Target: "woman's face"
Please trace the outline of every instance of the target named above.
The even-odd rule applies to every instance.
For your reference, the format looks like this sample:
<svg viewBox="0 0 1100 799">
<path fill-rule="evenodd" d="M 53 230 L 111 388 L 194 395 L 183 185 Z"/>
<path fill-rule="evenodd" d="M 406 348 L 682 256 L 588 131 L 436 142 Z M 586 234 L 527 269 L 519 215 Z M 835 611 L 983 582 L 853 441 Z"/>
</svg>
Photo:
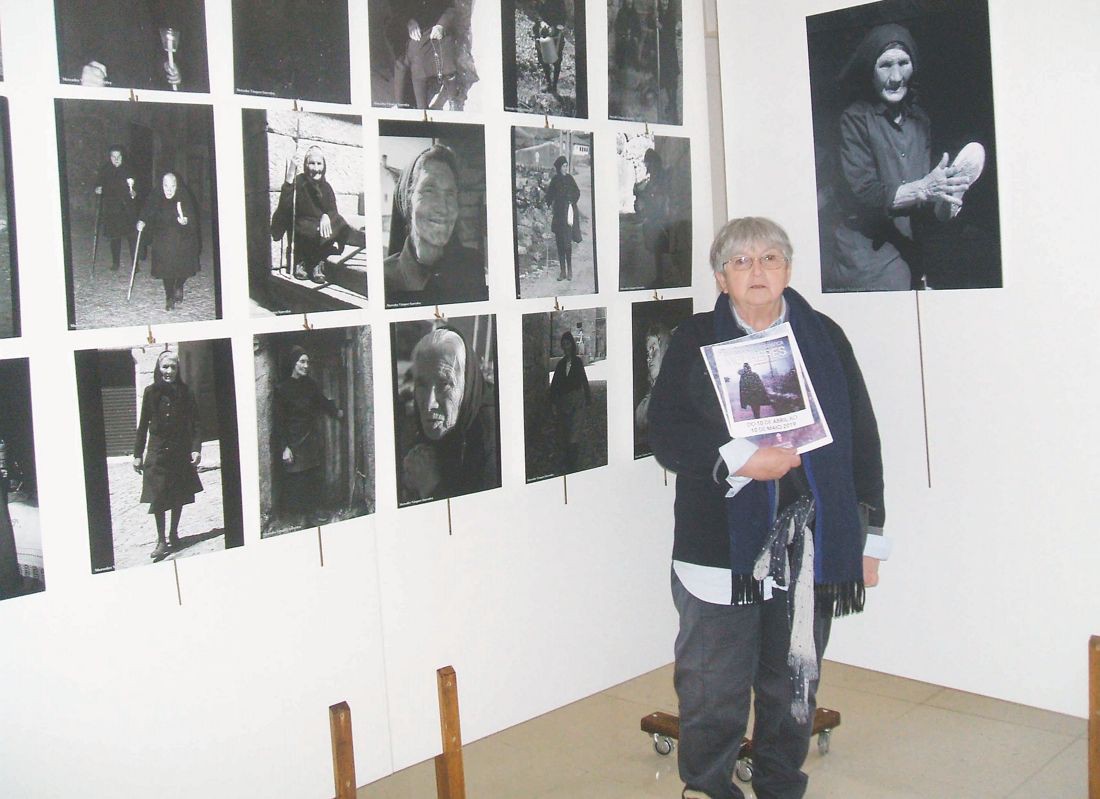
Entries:
<svg viewBox="0 0 1100 799">
<path fill-rule="evenodd" d="M 168 173 L 163 176 L 162 183 L 162 189 L 166 199 L 171 199 L 175 196 L 177 189 L 177 179 L 175 175 L 171 173 Z"/>
<path fill-rule="evenodd" d="M 109 158 L 110 162 L 113 166 L 117 168 L 121 166 L 123 161 L 122 155 L 121 151 L 117 150 L 111 150 L 109 154 Z"/>
<path fill-rule="evenodd" d="M 413 365 L 414 375 L 414 400 L 422 429 L 430 440 L 439 440 L 452 430 L 457 423 L 465 388 L 465 352 L 460 340 L 453 342 L 448 340 L 435 345 L 423 347 L 418 353 Z"/>
<path fill-rule="evenodd" d="M 660 338 L 654 334 L 646 337 L 645 343 L 646 361 L 650 385 L 654 384 L 659 374 L 665 349 Z"/>
<path fill-rule="evenodd" d="M 315 181 L 319 181 L 323 176 L 325 168 L 324 160 L 322 155 L 316 151 L 312 151 L 306 155 L 305 166 L 305 171 L 308 177 Z"/>
<path fill-rule="evenodd" d="M 296 378 L 301 378 L 307 376 L 309 372 L 309 356 L 306 354 L 302 354 L 295 363 L 292 372 L 292 376 Z"/>
<path fill-rule="evenodd" d="M 160 359 L 158 368 L 160 373 L 161 379 L 166 383 L 173 383 L 177 380 L 179 369 L 178 357 L 172 355 L 166 355 Z"/>
<path fill-rule="evenodd" d="M 908 86 L 913 74 L 913 65 L 910 55 L 902 48 L 891 48 L 879 55 L 875 62 L 872 79 L 874 94 L 889 105 L 900 103 L 905 97 L 908 91 Z"/>
<path fill-rule="evenodd" d="M 563 335 L 560 341 L 561 348 L 564 355 L 571 356 L 575 354 L 575 342 L 572 336 L 567 336 Z"/>
<path fill-rule="evenodd" d="M 741 313 L 772 307 L 779 303 L 783 291 L 789 283 L 791 272 L 790 264 L 784 256 L 781 249 L 767 243 L 751 242 L 733 251 L 720 272 L 715 273 L 719 289 L 728 294 Z M 766 255 L 777 255 L 783 264 L 778 269 L 765 269 L 761 258 Z M 732 263 L 739 255 L 753 259 L 750 268 L 743 271 L 735 270 Z"/>
<path fill-rule="evenodd" d="M 448 165 L 435 159 L 422 165 L 411 192 L 411 233 L 414 245 L 418 247 L 421 241 L 436 247 L 443 247 L 449 241 L 458 218 L 458 191 L 455 176 Z"/>
</svg>

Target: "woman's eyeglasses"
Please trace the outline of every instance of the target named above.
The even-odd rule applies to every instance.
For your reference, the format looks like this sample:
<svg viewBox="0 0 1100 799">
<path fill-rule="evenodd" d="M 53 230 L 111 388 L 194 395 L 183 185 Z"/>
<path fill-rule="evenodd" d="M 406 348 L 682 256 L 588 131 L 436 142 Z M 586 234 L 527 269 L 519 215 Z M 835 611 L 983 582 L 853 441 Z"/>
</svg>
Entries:
<svg viewBox="0 0 1100 799">
<path fill-rule="evenodd" d="M 752 270 L 754 263 L 759 263 L 762 269 L 767 270 L 776 270 L 785 266 L 787 262 L 786 258 L 780 254 L 772 253 L 767 253 L 756 258 L 745 255 L 739 255 L 731 258 L 725 263 L 735 271 L 742 272 Z"/>
</svg>

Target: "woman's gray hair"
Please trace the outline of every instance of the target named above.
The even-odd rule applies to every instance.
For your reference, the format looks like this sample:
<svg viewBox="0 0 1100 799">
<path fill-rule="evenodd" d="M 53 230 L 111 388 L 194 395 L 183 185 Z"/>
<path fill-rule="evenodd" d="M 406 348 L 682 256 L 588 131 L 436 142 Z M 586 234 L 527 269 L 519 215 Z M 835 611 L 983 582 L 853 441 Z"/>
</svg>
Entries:
<svg viewBox="0 0 1100 799">
<path fill-rule="evenodd" d="M 789 264 L 793 257 L 793 249 L 786 231 L 774 221 L 763 217 L 743 217 L 729 220 L 719 231 L 711 245 L 710 254 L 710 264 L 714 272 L 720 272 L 735 251 L 744 249 L 748 245 L 753 244 L 779 249 Z"/>
</svg>

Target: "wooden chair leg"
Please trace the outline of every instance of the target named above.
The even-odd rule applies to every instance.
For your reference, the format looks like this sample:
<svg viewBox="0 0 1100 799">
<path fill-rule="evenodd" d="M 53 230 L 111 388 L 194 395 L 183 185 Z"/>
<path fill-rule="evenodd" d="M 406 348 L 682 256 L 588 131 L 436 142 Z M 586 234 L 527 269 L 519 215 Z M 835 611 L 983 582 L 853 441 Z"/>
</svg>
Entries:
<svg viewBox="0 0 1100 799">
<path fill-rule="evenodd" d="M 330 726 L 336 799 L 356 799 L 356 782 L 350 706 L 344 701 L 330 707 Z"/>
<path fill-rule="evenodd" d="M 437 670 L 437 674 L 442 742 L 442 753 L 435 758 L 435 765 L 437 792 L 438 799 L 465 799 L 464 774 L 456 674 L 452 666 L 447 666 Z"/>
</svg>

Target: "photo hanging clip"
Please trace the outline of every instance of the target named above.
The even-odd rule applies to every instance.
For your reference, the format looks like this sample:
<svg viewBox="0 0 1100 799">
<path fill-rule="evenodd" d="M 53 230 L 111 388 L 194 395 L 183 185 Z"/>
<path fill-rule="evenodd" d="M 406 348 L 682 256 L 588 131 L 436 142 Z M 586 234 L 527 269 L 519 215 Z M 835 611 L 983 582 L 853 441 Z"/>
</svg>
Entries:
<svg viewBox="0 0 1100 799">
<path fill-rule="evenodd" d="M 663 298 L 658 293 L 657 289 L 655 287 L 653 294 L 653 298 L 651 298 L 655 301 L 661 301 Z"/>
<path fill-rule="evenodd" d="M 129 100 L 133 102 L 138 102 L 139 100 L 133 88 L 130 88 Z"/>
<path fill-rule="evenodd" d="M 431 121 L 429 117 L 427 112 L 427 108 L 424 109 L 423 118 L 423 122 L 427 123 Z"/>
<path fill-rule="evenodd" d="M 646 136 L 650 136 L 650 130 L 648 125 L 648 121 L 647 120 L 644 124 L 645 126 L 644 131 Z"/>
<path fill-rule="evenodd" d="M 295 98 L 293 102 L 293 111 L 298 112 L 302 110 L 300 106 L 297 98 Z"/>
<path fill-rule="evenodd" d="M 445 315 L 439 310 L 439 306 L 437 305 L 435 306 L 434 317 L 435 319 L 445 324 L 447 320 Z"/>
<path fill-rule="evenodd" d="M 303 329 L 308 331 L 314 329 L 308 318 L 308 313 L 303 313 L 303 326 L 302 324 Z"/>
<path fill-rule="evenodd" d="M 147 343 L 151 345 L 157 343 L 151 329 L 151 325 L 147 325 Z"/>
<path fill-rule="evenodd" d="M 552 127 L 550 122 L 549 119 L 548 114 L 544 114 L 544 127 L 548 129 Z"/>
<path fill-rule="evenodd" d="M 560 305 L 558 297 L 555 297 L 554 310 L 559 312 L 564 310 L 564 307 Z"/>
</svg>

